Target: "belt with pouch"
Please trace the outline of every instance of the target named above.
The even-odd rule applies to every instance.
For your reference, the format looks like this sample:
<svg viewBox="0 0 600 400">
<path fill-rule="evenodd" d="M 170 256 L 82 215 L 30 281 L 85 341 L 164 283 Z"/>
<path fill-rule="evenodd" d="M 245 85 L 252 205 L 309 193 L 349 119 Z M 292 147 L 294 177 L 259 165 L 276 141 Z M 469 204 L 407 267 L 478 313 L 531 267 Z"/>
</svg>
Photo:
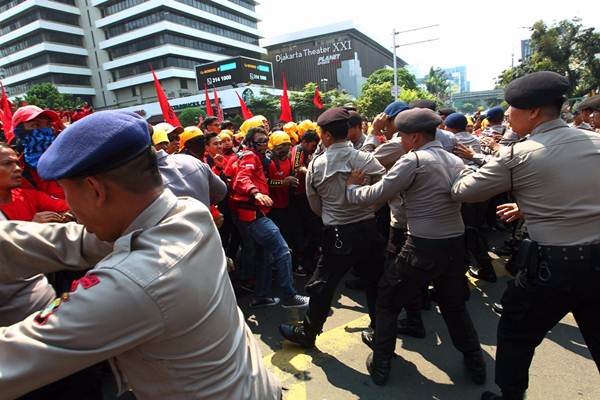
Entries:
<svg viewBox="0 0 600 400">
<path fill-rule="evenodd" d="M 593 245 L 558 246 L 549 246 L 539 245 L 538 249 L 540 260 L 544 260 L 551 264 L 563 264 L 566 262 L 580 261 L 581 262 L 598 260 L 600 253 L 600 244 L 595 244 Z"/>
</svg>

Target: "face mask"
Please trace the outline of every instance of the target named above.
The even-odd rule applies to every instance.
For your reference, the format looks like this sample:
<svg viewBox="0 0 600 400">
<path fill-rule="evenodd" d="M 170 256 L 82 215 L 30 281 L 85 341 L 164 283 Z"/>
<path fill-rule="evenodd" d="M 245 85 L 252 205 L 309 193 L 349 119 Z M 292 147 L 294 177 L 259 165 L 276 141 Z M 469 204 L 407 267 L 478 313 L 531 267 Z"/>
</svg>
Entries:
<svg viewBox="0 0 600 400">
<path fill-rule="evenodd" d="M 39 160 L 41 156 L 53 142 L 55 138 L 52 128 L 43 128 L 39 129 L 35 129 L 30 131 L 25 131 L 23 135 L 20 138 L 20 143 L 23 147 L 24 159 L 27 165 L 36 168 Z"/>
</svg>

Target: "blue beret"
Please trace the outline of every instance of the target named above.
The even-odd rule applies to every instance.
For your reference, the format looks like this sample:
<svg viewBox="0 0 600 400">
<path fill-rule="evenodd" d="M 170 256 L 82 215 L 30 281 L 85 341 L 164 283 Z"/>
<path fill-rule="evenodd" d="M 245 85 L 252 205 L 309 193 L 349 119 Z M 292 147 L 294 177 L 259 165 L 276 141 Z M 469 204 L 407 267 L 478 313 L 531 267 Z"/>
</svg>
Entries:
<svg viewBox="0 0 600 400">
<path fill-rule="evenodd" d="M 466 117 L 462 113 L 458 113 L 454 112 L 456 113 L 452 113 L 447 116 L 444 122 L 445 126 L 452 129 L 459 129 L 464 130 L 466 127 L 468 122 Z"/>
<path fill-rule="evenodd" d="M 409 109 L 409 107 L 405 102 L 401 101 L 395 101 L 391 103 L 384 109 L 384 113 L 389 117 L 392 118 L 396 117 L 397 114 L 405 110 Z"/>
<path fill-rule="evenodd" d="M 94 113 L 72 124 L 61 133 L 41 157 L 37 167 L 39 175 L 45 180 L 55 180 L 67 178 L 90 176 L 116 168 L 139 156 L 151 146 L 147 123 L 143 120 L 128 113 L 117 111 L 103 111 Z"/>
<path fill-rule="evenodd" d="M 489 120 L 496 120 L 503 119 L 504 117 L 504 112 L 503 108 L 499 106 L 497 106 L 490 108 L 486 113 L 486 118 Z"/>
</svg>

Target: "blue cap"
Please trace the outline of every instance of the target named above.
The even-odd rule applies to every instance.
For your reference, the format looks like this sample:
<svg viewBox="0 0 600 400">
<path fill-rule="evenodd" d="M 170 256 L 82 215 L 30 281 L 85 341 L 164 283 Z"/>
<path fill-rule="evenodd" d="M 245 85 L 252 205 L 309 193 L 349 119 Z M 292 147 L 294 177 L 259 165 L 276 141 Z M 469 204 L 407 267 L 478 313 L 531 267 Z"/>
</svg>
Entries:
<svg viewBox="0 0 600 400">
<path fill-rule="evenodd" d="M 118 111 L 103 111 L 94 113 L 72 124 L 61 133 L 40 158 L 37 169 L 42 179 L 47 180 L 89 176 L 114 169 L 139 156 L 151 146 L 147 123 L 143 119 L 137 118 L 129 113 Z"/>
<path fill-rule="evenodd" d="M 445 126 L 452 129 L 459 129 L 464 130 L 466 127 L 468 122 L 467 119 L 464 114 L 455 112 L 448 115 L 445 120 L 444 123 Z"/>
<path fill-rule="evenodd" d="M 490 108 L 486 113 L 486 118 L 489 120 L 496 120 L 503 119 L 504 117 L 504 112 L 503 108 L 499 106 L 497 106 Z"/>
<path fill-rule="evenodd" d="M 388 117 L 393 118 L 399 113 L 410 108 L 405 102 L 401 101 L 395 101 L 391 103 L 385 108 L 384 112 Z"/>
</svg>

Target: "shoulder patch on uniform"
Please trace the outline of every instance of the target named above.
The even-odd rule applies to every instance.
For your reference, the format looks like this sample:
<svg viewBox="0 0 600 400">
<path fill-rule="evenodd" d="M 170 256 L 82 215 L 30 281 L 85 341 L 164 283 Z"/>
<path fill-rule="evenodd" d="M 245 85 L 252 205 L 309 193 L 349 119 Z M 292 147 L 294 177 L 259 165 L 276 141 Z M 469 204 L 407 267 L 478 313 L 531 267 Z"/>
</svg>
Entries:
<svg viewBox="0 0 600 400">
<path fill-rule="evenodd" d="M 34 322 L 39 325 L 44 325 L 52 314 L 54 314 L 60 306 L 63 303 L 68 301 L 70 297 L 69 293 L 62 293 L 61 297 L 57 298 L 53 301 L 44 309 L 37 314 L 34 318 Z"/>
<path fill-rule="evenodd" d="M 70 291 L 73 292 L 76 290 L 79 285 L 81 285 L 84 289 L 88 289 L 96 285 L 101 282 L 100 281 L 99 279 L 96 275 L 90 274 L 87 275 L 78 280 L 74 280 L 71 285 Z"/>
</svg>

